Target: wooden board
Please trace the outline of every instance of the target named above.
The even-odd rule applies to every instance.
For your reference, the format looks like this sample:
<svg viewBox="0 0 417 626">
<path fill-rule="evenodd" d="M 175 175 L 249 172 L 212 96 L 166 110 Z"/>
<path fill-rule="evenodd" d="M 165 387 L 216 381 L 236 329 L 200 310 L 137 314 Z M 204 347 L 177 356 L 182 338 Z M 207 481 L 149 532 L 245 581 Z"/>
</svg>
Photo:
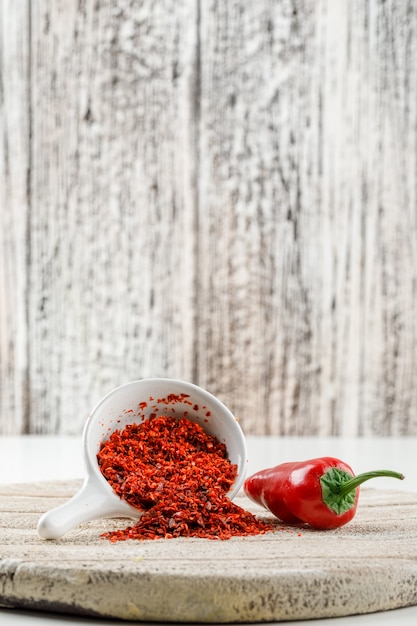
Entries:
<svg viewBox="0 0 417 626">
<path fill-rule="evenodd" d="M 387 610 L 417 604 L 417 494 L 363 489 L 359 509 L 353 521 L 341 529 L 325 532 L 286 526 L 264 536 L 220 541 L 185 539 L 111 543 L 100 538 L 100 533 L 110 528 L 124 527 L 126 520 L 103 520 L 85 524 L 58 541 L 44 541 L 37 536 L 36 525 L 41 513 L 64 501 L 77 490 L 79 483 L 73 481 L 4 486 L 0 488 L 0 605 L 6 606 L 143 621 L 211 622 L 257 622 L 330 617 Z M 240 494 L 235 500 L 247 509 L 265 514 Z"/>
</svg>

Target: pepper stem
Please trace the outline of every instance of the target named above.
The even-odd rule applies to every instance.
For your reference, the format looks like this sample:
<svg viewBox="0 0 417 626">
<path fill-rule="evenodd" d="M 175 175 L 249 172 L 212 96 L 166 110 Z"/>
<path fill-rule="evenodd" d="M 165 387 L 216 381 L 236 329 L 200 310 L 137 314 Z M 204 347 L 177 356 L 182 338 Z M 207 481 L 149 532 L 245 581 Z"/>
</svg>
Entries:
<svg viewBox="0 0 417 626">
<path fill-rule="evenodd" d="M 340 485 L 337 491 L 338 496 L 342 497 L 354 490 L 360 485 L 366 481 L 373 478 L 378 477 L 391 477 L 396 478 L 402 480 L 404 479 L 404 475 L 400 473 L 388 470 L 379 470 L 377 471 L 372 471 L 363 473 L 353 477 L 349 480 Z"/>
</svg>

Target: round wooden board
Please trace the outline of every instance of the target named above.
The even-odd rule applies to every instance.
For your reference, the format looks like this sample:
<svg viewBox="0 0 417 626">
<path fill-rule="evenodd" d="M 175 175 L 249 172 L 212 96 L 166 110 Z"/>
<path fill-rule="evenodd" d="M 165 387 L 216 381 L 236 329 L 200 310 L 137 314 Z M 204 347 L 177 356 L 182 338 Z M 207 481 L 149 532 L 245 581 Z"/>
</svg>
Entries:
<svg viewBox="0 0 417 626">
<path fill-rule="evenodd" d="M 114 544 L 100 538 L 102 531 L 123 527 L 129 523 L 125 520 L 101 520 L 83 525 L 60 540 L 46 542 L 37 536 L 36 523 L 43 512 L 65 501 L 78 489 L 80 482 L 72 481 L 0 486 L 0 582 L 0 604 L 4 606 L 46 610 L 140 621 L 205 622 L 260 622 L 331 617 L 387 610 L 417 604 L 417 494 L 363 488 L 357 515 L 351 523 L 337 530 L 320 532 L 306 528 L 278 527 L 276 531 L 262 536 L 219 541 L 184 539 L 121 542 Z M 266 517 L 264 512 L 240 494 L 235 501 L 246 508 Z"/>
</svg>

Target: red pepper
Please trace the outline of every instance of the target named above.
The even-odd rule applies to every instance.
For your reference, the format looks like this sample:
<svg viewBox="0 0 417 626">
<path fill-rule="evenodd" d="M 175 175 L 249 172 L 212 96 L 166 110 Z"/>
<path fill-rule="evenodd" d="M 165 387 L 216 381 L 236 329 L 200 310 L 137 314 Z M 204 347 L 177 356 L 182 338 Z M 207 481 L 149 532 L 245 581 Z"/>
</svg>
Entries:
<svg viewBox="0 0 417 626">
<path fill-rule="evenodd" d="M 347 464 L 336 458 L 330 457 L 323 457 L 300 462 L 285 463 L 269 469 L 264 469 L 247 478 L 244 484 L 244 490 L 247 496 L 256 503 L 262 505 L 282 521 L 289 523 L 306 523 L 317 529 L 330 529 L 344 525 L 354 517 L 359 499 L 359 485 L 373 477 L 386 476 L 403 479 L 403 474 L 387 470 L 368 472 L 355 476 L 353 471 Z"/>
</svg>

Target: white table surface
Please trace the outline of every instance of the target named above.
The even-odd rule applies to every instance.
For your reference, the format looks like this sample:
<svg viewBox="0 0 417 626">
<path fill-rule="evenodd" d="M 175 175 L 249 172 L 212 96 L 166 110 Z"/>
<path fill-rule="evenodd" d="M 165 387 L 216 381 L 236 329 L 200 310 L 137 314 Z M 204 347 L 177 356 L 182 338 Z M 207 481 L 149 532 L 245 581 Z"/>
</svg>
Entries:
<svg viewBox="0 0 417 626">
<path fill-rule="evenodd" d="M 372 487 L 382 489 L 397 489 L 417 493 L 417 437 L 397 438 L 305 438 L 252 437 L 247 438 L 248 450 L 248 475 L 260 469 L 293 460 L 303 460 L 320 456 L 335 456 L 348 463 L 357 474 L 367 470 L 390 469 L 402 472 L 406 478 L 402 481 L 386 478 L 372 480 Z M 0 483 L 27 482 L 83 478 L 84 472 L 80 437 L 27 436 L 19 437 L 3 436 L 0 440 Z M 0 626 L 62 626 L 66 624 L 90 626 L 126 626 L 129 622 L 16 610 L 0 609 Z M 394 624 L 398 626 L 410 626 L 417 622 L 417 606 L 387 612 L 310 621 L 280 622 L 279 625 L 315 626 L 385 626 Z"/>
</svg>

